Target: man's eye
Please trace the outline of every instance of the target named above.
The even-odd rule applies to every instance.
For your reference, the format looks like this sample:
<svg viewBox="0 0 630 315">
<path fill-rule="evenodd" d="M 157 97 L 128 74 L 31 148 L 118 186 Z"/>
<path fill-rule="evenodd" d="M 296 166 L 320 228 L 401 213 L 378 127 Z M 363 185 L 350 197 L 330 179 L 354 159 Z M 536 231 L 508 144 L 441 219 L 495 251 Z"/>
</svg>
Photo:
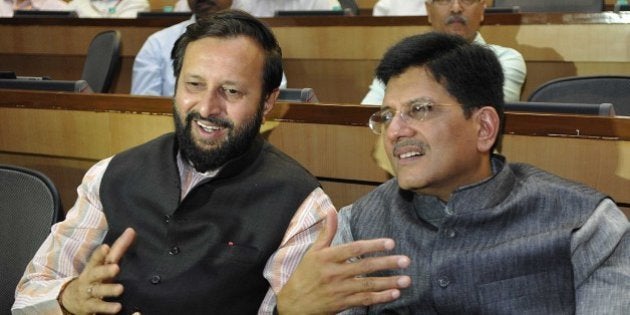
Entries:
<svg viewBox="0 0 630 315">
<path fill-rule="evenodd" d="M 241 90 L 234 88 L 225 87 L 221 89 L 223 94 L 228 100 L 233 101 L 237 101 L 241 99 L 244 95 L 244 94 Z"/>
<path fill-rule="evenodd" d="M 418 118 L 423 117 L 426 113 L 431 111 L 432 109 L 432 104 L 426 104 L 422 103 L 424 104 L 412 104 L 409 109 L 408 115 L 411 117 Z"/>
<path fill-rule="evenodd" d="M 192 88 L 198 88 L 202 86 L 202 83 L 194 81 L 190 81 L 186 82 L 186 85 Z"/>
<path fill-rule="evenodd" d="M 392 111 L 386 111 L 381 114 L 381 118 L 383 122 L 387 122 L 391 121 L 394 115 Z"/>
</svg>

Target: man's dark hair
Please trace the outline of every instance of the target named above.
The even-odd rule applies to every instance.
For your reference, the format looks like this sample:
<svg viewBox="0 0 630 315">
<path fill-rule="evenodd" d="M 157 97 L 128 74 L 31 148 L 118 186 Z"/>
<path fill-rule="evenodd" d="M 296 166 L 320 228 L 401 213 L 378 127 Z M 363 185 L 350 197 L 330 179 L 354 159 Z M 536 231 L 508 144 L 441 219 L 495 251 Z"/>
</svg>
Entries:
<svg viewBox="0 0 630 315">
<path fill-rule="evenodd" d="M 188 26 L 186 31 L 176 42 L 171 53 L 171 57 L 173 60 L 173 67 L 176 78 L 179 79 L 179 75 L 181 70 L 186 49 L 189 43 L 207 37 L 226 38 L 234 38 L 238 36 L 246 36 L 254 40 L 265 52 L 265 62 L 262 76 L 263 86 L 262 97 L 266 98 L 274 89 L 278 88 L 281 82 L 283 70 L 282 67 L 282 54 L 281 49 L 274 35 L 270 29 L 260 21 L 248 13 L 238 10 L 224 10 L 211 15 L 207 17 L 198 19 L 196 22 Z"/>
<path fill-rule="evenodd" d="M 393 46 L 387 51 L 376 70 L 376 77 L 386 85 L 391 78 L 399 75 L 411 67 L 425 67 L 438 82 L 462 105 L 465 116 L 468 119 L 474 110 L 486 106 L 491 106 L 495 108 L 500 118 L 500 132 L 495 147 L 499 144 L 504 124 L 504 113 L 503 86 L 504 78 L 501 66 L 493 51 L 484 46 L 468 42 L 459 36 L 433 32 L 407 37 Z"/>
</svg>

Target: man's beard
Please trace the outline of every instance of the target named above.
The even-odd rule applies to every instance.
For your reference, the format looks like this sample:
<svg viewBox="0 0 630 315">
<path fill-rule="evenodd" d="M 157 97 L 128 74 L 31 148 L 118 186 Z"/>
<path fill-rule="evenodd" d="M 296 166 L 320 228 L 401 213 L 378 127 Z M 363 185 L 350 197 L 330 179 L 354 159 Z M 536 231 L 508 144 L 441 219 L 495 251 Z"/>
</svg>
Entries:
<svg viewBox="0 0 630 315">
<path fill-rule="evenodd" d="M 201 118 L 198 112 L 187 113 L 185 126 L 183 124 L 175 105 L 174 108 L 174 116 L 176 135 L 180 151 L 184 160 L 190 161 L 196 170 L 201 173 L 211 170 L 215 170 L 222 166 L 229 161 L 243 154 L 251 145 L 259 132 L 262 121 L 263 111 L 262 103 L 254 116 L 240 127 L 235 129 L 233 124 L 230 120 L 215 117 Z M 227 138 L 216 143 L 216 146 L 211 149 L 204 150 L 196 145 L 193 139 L 191 130 L 194 119 L 211 122 L 211 123 L 228 129 Z"/>
</svg>

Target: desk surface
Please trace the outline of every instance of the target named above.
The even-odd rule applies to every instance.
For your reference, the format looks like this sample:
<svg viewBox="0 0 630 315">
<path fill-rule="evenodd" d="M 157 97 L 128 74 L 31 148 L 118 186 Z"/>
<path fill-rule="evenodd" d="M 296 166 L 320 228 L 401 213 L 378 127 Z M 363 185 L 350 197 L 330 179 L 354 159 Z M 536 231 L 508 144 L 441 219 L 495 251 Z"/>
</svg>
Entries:
<svg viewBox="0 0 630 315">
<path fill-rule="evenodd" d="M 138 96 L 114 94 L 84 94 L 57 92 L 10 90 L 0 90 L 0 107 L 51 109 L 57 109 L 81 111 L 135 113 L 161 115 L 172 115 L 172 99 L 164 97 Z M 515 135 L 565 137 L 630 141 L 630 117 L 606 117 L 582 115 L 570 115 L 512 112 L 507 112 L 505 133 Z M 368 106 L 324 104 L 284 103 L 277 103 L 267 117 L 268 120 L 283 122 L 356 126 L 367 126 L 368 117 L 377 109 Z"/>
<path fill-rule="evenodd" d="M 172 102 L 168 98 L 102 94 L 78 94 L 55 92 L 0 90 L 0 162 L 31 167 L 50 175 L 60 188 L 66 205 L 71 205 L 76 197 L 76 188 L 86 170 L 97 161 L 144 142 L 173 129 L 171 112 Z M 612 196 L 622 206 L 630 208 L 630 117 L 609 117 L 558 115 L 522 113 L 506 113 L 506 131 L 501 152 L 512 162 L 526 162 L 567 178 L 586 183 Z M 362 106 L 278 103 L 268 116 L 272 129 L 265 134 L 269 141 L 297 160 L 319 178 L 337 207 L 350 203 L 390 177 L 371 156 L 376 138 L 366 126 L 367 119 L 376 109 Z"/>
</svg>

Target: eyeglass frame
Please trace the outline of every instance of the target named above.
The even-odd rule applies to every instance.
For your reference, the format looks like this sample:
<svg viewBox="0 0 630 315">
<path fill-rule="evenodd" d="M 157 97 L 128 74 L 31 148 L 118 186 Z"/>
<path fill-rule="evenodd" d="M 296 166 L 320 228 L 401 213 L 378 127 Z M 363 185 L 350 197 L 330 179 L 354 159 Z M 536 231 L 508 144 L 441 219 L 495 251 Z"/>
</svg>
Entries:
<svg viewBox="0 0 630 315">
<path fill-rule="evenodd" d="M 451 6 L 455 0 L 432 0 L 428 1 L 430 4 L 434 4 L 434 3 L 440 6 Z M 470 6 L 481 1 L 482 0 L 458 0 L 462 6 Z"/>
<path fill-rule="evenodd" d="M 399 116 L 407 124 L 424 121 L 432 110 L 431 108 L 437 106 L 462 106 L 458 104 L 437 103 L 430 99 L 425 97 L 413 100 L 403 105 L 403 110 L 399 111 L 392 111 L 392 109 L 388 107 L 381 109 L 370 116 L 368 122 L 369 129 L 375 134 L 380 135 L 383 133 L 383 127 L 387 127 L 396 116 Z M 418 105 L 424 109 L 421 118 L 415 118 L 409 115 L 409 113 L 413 107 Z M 392 113 L 390 118 L 386 119 L 382 118 L 386 112 Z M 383 122 L 375 121 L 377 117 L 384 120 Z"/>
</svg>

